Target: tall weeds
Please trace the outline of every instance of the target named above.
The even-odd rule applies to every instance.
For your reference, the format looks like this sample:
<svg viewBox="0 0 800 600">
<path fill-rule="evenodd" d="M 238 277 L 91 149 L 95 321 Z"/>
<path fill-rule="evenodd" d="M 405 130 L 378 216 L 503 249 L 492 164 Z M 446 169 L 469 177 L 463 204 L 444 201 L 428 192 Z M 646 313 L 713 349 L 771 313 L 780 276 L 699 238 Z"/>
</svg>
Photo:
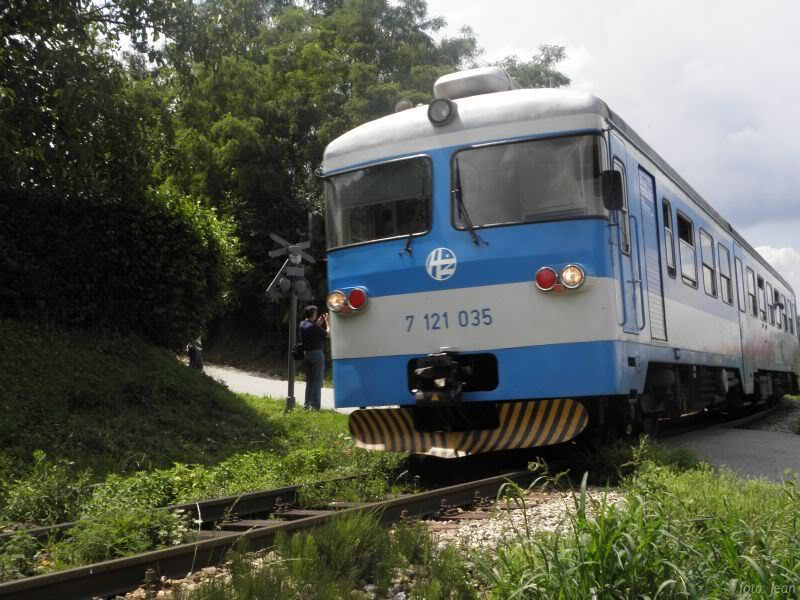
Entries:
<svg viewBox="0 0 800 600">
<path fill-rule="evenodd" d="M 495 598 L 629 599 L 634 598 L 729 598 L 769 596 L 771 591 L 787 592 L 774 597 L 797 595 L 800 590 L 800 486 L 795 478 L 776 484 L 761 480 L 743 480 L 729 472 L 715 472 L 705 464 L 685 471 L 653 462 L 650 451 L 641 448 L 634 453 L 636 468 L 623 484 L 627 499 L 617 504 L 608 502 L 606 495 L 590 500 L 585 477 L 572 496 L 573 509 L 567 514 L 560 532 L 542 533 L 520 530 L 491 557 L 485 557 L 479 562 L 484 580 Z"/>
</svg>

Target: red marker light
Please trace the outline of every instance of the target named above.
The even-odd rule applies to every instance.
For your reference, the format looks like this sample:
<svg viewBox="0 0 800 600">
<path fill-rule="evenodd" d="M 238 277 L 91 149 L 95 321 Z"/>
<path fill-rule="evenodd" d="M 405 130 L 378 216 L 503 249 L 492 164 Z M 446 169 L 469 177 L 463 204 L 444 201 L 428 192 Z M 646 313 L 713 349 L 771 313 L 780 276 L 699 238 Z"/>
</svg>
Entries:
<svg viewBox="0 0 800 600">
<path fill-rule="evenodd" d="M 359 288 L 355 288 L 350 291 L 348 298 L 348 303 L 350 307 L 354 310 L 359 310 L 365 306 L 367 302 L 367 296 L 365 290 Z"/>
<path fill-rule="evenodd" d="M 546 267 L 542 267 L 536 274 L 535 281 L 538 288 L 543 291 L 549 291 L 553 289 L 557 282 L 558 278 L 557 273 L 552 268 Z"/>
</svg>

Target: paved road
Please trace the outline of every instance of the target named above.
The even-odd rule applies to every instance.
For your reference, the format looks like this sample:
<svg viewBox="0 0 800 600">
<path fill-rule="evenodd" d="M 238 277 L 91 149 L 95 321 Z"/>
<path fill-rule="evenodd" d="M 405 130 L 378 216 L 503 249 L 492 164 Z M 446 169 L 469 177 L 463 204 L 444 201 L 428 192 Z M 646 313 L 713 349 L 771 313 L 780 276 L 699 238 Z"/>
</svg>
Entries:
<svg viewBox="0 0 800 600">
<path fill-rule="evenodd" d="M 718 427 L 695 431 L 665 439 L 664 444 L 676 446 L 686 446 L 694 450 L 701 459 L 705 459 L 712 465 L 728 467 L 744 476 L 767 478 L 773 480 L 780 480 L 786 470 L 800 474 L 800 435 L 775 431 L 746 430 Z"/>
<path fill-rule="evenodd" d="M 278 399 L 286 399 L 288 382 L 276 379 L 271 379 L 255 374 L 228 367 L 210 365 L 206 363 L 203 369 L 207 374 L 225 384 L 233 391 L 240 393 L 245 393 L 257 396 L 268 396 Z M 321 396 L 323 409 L 334 409 L 333 389 L 323 387 Z M 296 405 L 302 408 L 305 392 L 305 382 L 295 382 L 295 391 Z M 338 412 L 351 413 L 353 409 L 342 409 Z"/>
</svg>

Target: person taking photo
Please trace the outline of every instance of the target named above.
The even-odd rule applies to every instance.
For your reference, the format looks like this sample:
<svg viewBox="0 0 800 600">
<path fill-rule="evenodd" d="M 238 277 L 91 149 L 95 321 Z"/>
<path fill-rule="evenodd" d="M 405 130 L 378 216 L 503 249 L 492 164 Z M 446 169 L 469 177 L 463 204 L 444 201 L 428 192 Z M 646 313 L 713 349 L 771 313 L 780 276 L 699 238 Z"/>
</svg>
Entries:
<svg viewBox="0 0 800 600">
<path fill-rule="evenodd" d="M 312 304 L 304 308 L 304 319 L 299 326 L 299 336 L 305 352 L 304 361 L 304 366 L 306 377 L 306 384 L 304 408 L 311 410 L 319 410 L 321 406 L 321 392 L 324 369 L 324 356 L 323 349 L 324 339 L 329 336 L 329 327 L 327 314 L 320 315 L 317 307 Z"/>
</svg>

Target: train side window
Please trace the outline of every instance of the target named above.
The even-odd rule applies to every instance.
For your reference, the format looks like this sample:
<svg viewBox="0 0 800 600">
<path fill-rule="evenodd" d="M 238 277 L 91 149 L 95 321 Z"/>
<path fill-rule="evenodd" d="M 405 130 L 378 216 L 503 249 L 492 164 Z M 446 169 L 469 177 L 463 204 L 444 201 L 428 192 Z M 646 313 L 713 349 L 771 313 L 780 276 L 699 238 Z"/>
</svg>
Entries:
<svg viewBox="0 0 800 600">
<path fill-rule="evenodd" d="M 692 221 L 678 211 L 677 218 L 678 231 L 682 278 L 685 283 L 693 287 L 697 287 L 697 276 L 694 235 L 694 229 Z"/>
<path fill-rule="evenodd" d="M 780 294 L 778 289 L 774 289 L 773 311 L 777 307 L 779 307 L 780 301 Z M 778 312 L 776 320 L 776 325 L 779 329 L 783 329 L 781 314 L 782 313 Z"/>
<path fill-rule="evenodd" d="M 675 278 L 676 274 L 675 254 L 674 228 L 673 224 L 671 204 L 666 198 L 662 198 L 662 215 L 664 227 L 665 251 L 667 271 L 671 277 Z"/>
<path fill-rule="evenodd" d="M 720 277 L 721 296 L 723 301 L 729 305 L 733 305 L 732 279 L 731 274 L 730 258 L 729 251 L 722 244 L 718 244 L 718 254 Z"/>
<path fill-rule="evenodd" d="M 747 290 L 749 310 L 751 315 L 757 317 L 758 315 L 758 311 L 756 297 L 755 277 L 753 271 L 749 267 L 746 269 L 747 273 Z"/>
<path fill-rule="evenodd" d="M 789 309 L 790 309 L 788 322 L 790 327 L 790 332 L 793 336 L 795 332 L 795 321 L 796 317 L 794 303 L 792 302 L 788 302 Z"/>
<path fill-rule="evenodd" d="M 630 254 L 631 247 L 630 228 L 629 210 L 627 192 L 627 183 L 624 166 L 619 159 L 614 159 L 614 170 L 619 171 L 621 175 L 623 183 L 623 204 L 620 213 L 620 223 L 622 238 L 622 252 L 626 254 Z"/>
<path fill-rule="evenodd" d="M 759 315 L 761 320 L 765 322 L 767 321 L 766 305 L 765 288 L 765 284 L 764 280 L 761 276 L 757 276 L 758 297 Z"/>
<path fill-rule="evenodd" d="M 741 312 L 745 312 L 746 310 L 744 289 L 743 266 L 741 260 L 737 257 L 735 257 L 735 266 L 737 285 L 737 291 L 738 307 Z"/>
<path fill-rule="evenodd" d="M 789 331 L 788 318 L 786 304 L 786 300 L 784 296 L 785 295 L 781 295 L 781 299 L 783 307 L 781 310 L 782 319 L 783 319 L 784 330 L 788 332 Z"/>
<path fill-rule="evenodd" d="M 766 294 L 768 301 L 767 305 L 768 311 L 768 319 L 770 324 L 774 326 L 775 324 L 775 304 L 773 301 L 774 296 L 773 289 L 770 283 L 766 283 Z"/>
<path fill-rule="evenodd" d="M 700 231 L 701 249 L 701 256 L 703 273 L 704 287 L 706 294 L 713 297 L 717 297 L 716 270 L 714 251 L 714 245 L 713 238 L 705 231 L 701 227 Z"/>
</svg>

